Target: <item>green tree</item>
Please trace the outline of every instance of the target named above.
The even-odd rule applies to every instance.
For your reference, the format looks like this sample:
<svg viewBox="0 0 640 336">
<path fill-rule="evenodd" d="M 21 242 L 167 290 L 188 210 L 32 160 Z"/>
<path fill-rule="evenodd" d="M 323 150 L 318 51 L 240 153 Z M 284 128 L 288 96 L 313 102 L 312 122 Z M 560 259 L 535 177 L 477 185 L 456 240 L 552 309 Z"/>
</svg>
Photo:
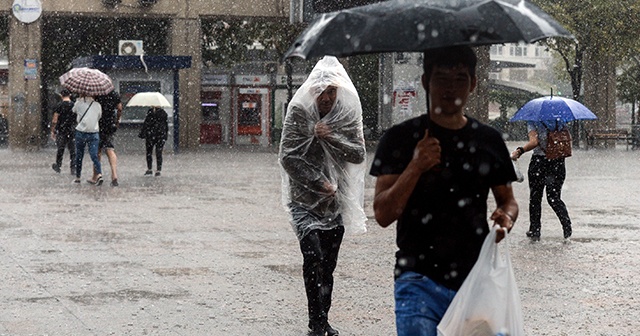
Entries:
<svg viewBox="0 0 640 336">
<path fill-rule="evenodd" d="M 631 121 L 633 125 L 637 123 L 636 107 L 640 99 L 640 57 L 632 57 L 631 62 L 621 67 L 623 73 L 617 77 L 617 91 L 619 100 L 624 103 L 630 103 L 632 106 L 632 110 Z"/>
<path fill-rule="evenodd" d="M 302 24 L 290 24 L 286 18 L 261 17 L 243 18 L 234 18 L 230 17 L 204 20 L 202 24 L 203 30 L 202 53 L 204 62 L 222 66 L 229 66 L 245 62 L 247 58 L 247 49 L 254 47 L 263 48 L 267 50 L 275 50 L 278 55 L 283 55 L 295 38 L 303 29 Z"/>
<path fill-rule="evenodd" d="M 582 86 L 585 56 L 589 53 L 606 57 L 612 57 L 619 61 L 629 56 L 630 52 L 637 51 L 639 47 L 637 36 L 640 14 L 640 2 L 636 0 L 565 0 L 561 1 L 553 0 L 531 0 L 556 19 L 575 36 L 575 40 L 556 38 L 549 39 L 545 42 L 548 47 L 558 53 L 564 62 L 564 68 L 569 75 L 572 87 L 573 98 L 577 100 L 580 96 Z"/>
</svg>

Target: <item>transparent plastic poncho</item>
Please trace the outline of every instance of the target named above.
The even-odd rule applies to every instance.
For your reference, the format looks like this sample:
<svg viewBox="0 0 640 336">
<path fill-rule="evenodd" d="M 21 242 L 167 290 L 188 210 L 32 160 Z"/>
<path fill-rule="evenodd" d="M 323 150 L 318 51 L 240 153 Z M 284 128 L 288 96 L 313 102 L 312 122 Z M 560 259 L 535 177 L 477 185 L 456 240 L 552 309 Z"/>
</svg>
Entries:
<svg viewBox="0 0 640 336">
<path fill-rule="evenodd" d="M 283 127 L 279 155 L 279 159 L 282 169 L 282 199 L 284 207 L 292 217 L 292 226 L 300 240 L 313 229 L 331 229 L 339 225 L 337 217 L 341 215 L 346 234 L 361 233 L 366 231 L 366 216 L 363 209 L 364 195 L 364 180 L 366 169 L 366 153 L 363 134 L 362 109 L 358 94 L 344 68 L 335 57 L 325 56 L 313 69 L 307 79 L 296 92 L 288 106 Z M 337 88 L 336 99 L 330 112 L 322 118 L 316 102 L 319 95 L 331 85 Z M 317 123 L 324 123 L 331 131 L 323 137 L 316 133 L 315 128 Z"/>
</svg>

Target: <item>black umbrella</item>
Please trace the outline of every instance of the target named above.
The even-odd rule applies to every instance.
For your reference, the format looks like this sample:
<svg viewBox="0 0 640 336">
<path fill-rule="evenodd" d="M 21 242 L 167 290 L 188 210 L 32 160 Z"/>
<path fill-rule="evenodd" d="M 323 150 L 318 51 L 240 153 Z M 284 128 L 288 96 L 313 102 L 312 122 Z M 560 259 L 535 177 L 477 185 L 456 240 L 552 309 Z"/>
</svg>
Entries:
<svg viewBox="0 0 640 336">
<path fill-rule="evenodd" d="M 284 56 L 289 57 L 300 57 L 304 59 L 326 55 L 341 57 L 366 53 L 423 51 L 434 48 L 459 45 L 468 45 L 472 46 L 521 42 L 531 43 L 549 37 L 571 37 L 573 36 L 549 15 L 536 6 L 524 0 L 391 0 L 369 5 L 323 14 L 313 21 L 310 25 L 296 40 Z"/>
</svg>

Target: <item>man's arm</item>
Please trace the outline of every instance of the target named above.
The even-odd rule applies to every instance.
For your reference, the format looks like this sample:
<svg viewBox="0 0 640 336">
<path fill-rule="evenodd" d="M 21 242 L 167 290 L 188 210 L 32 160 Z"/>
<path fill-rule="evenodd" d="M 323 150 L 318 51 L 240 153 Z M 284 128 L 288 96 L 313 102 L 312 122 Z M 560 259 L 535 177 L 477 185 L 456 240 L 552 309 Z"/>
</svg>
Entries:
<svg viewBox="0 0 640 336">
<path fill-rule="evenodd" d="M 359 128 L 359 124 L 355 122 L 345 126 L 341 130 L 339 129 L 334 131 L 329 125 L 323 122 L 319 122 L 314 126 L 315 135 L 323 139 L 330 145 L 333 152 L 348 162 L 357 164 L 363 162 L 365 159 L 366 152 L 363 135 Z"/>
<path fill-rule="evenodd" d="M 440 163 L 440 146 L 438 140 L 429 136 L 429 132 L 427 130 L 425 136 L 418 142 L 414 151 L 414 155 L 404 171 L 398 175 L 382 175 L 377 178 L 373 205 L 375 217 L 380 226 L 387 227 L 395 221 L 401 216 L 412 193 L 421 175 L 435 166 Z"/>
<path fill-rule="evenodd" d="M 120 122 L 123 110 L 123 106 L 121 102 L 119 103 L 118 103 L 116 107 L 117 111 L 116 127 L 119 127 Z"/>
<path fill-rule="evenodd" d="M 51 133 L 51 139 L 55 141 L 56 137 L 55 131 L 57 123 L 58 123 L 59 113 L 55 112 L 54 111 L 52 118 L 50 129 Z"/>
<path fill-rule="evenodd" d="M 497 205 L 496 209 L 490 217 L 493 222 L 501 227 L 496 238 L 496 243 L 502 240 L 505 236 L 504 228 L 509 232 L 510 232 L 519 214 L 519 208 L 513 194 L 513 190 L 510 184 L 506 185 L 499 185 L 491 188 L 493 194 Z"/>
</svg>

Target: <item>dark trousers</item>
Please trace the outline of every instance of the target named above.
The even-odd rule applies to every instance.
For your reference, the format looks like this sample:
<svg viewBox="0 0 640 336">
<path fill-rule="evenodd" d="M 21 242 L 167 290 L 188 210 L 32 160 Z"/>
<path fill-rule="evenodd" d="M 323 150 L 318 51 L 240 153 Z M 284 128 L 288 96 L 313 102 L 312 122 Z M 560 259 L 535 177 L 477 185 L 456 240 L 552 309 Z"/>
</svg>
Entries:
<svg viewBox="0 0 640 336">
<path fill-rule="evenodd" d="M 300 246 L 303 256 L 303 274 L 308 302 L 309 322 L 309 328 L 314 329 L 322 328 L 327 324 L 333 288 L 333 273 L 336 267 L 339 251 L 344 234 L 344 227 L 342 225 L 330 230 L 313 230 L 301 239 Z"/>
<path fill-rule="evenodd" d="M 163 149 L 165 142 L 165 140 L 154 141 L 150 140 L 146 140 L 145 144 L 146 146 L 146 156 L 147 166 L 148 170 L 152 170 L 153 156 L 153 151 L 155 147 L 156 160 L 157 171 L 161 171 L 162 169 L 163 156 L 162 155 Z"/>
<path fill-rule="evenodd" d="M 530 230 L 533 236 L 540 237 L 541 225 L 541 204 L 544 190 L 546 189 L 547 201 L 558 217 L 562 225 L 565 235 L 571 232 L 571 221 L 565 204 L 561 199 L 561 192 L 566 176 L 566 169 L 564 159 L 549 160 L 542 156 L 534 155 L 531 160 L 528 171 L 528 175 L 530 191 L 529 211 L 530 215 Z"/>
<path fill-rule="evenodd" d="M 65 148 L 67 148 L 69 152 L 70 160 L 70 169 L 73 174 L 75 174 L 75 170 L 76 162 L 75 164 L 76 156 L 75 145 L 74 132 L 67 133 L 58 133 L 56 137 L 57 152 L 56 155 L 56 165 L 58 168 L 62 167 L 62 164 Z"/>
</svg>

